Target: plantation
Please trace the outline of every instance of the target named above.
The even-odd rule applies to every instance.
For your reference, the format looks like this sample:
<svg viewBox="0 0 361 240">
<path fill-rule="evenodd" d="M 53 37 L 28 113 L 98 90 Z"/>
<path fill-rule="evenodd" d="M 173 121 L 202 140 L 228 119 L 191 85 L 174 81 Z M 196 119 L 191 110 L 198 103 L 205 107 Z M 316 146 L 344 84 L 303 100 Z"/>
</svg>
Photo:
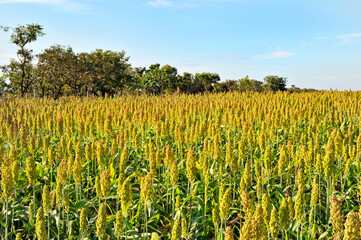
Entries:
<svg viewBox="0 0 361 240">
<path fill-rule="evenodd" d="M 348 239 L 361 239 L 361 216 L 359 212 L 360 193 L 361 151 L 361 92 L 322 91 L 310 93 L 225 93 L 198 95 L 140 96 L 127 95 L 115 98 L 94 98 L 67 97 L 56 100 L 46 99 L 4 99 L 0 101 L 1 211 L 1 236 L 5 239 L 191 239 Z"/>
</svg>

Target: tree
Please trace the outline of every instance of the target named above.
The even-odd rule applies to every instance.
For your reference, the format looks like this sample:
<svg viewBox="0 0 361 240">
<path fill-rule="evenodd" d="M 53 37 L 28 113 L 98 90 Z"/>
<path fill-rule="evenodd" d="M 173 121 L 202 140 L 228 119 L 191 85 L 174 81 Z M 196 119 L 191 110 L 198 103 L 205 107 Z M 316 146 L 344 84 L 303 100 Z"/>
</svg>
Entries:
<svg viewBox="0 0 361 240">
<path fill-rule="evenodd" d="M 165 65 L 161 67 L 159 63 L 149 65 L 149 69 L 145 69 L 145 71 L 141 79 L 141 85 L 143 90 L 148 93 L 155 94 L 166 93 L 170 93 L 175 92 L 178 86 L 180 81 L 180 77 L 178 75 L 176 68 L 169 65 Z"/>
<path fill-rule="evenodd" d="M 194 78 L 193 74 L 186 72 L 185 71 L 181 77 L 180 75 L 180 81 L 179 79 L 178 87 L 179 87 L 181 92 L 190 93 L 194 93 Z"/>
<path fill-rule="evenodd" d="M 171 66 L 167 64 L 168 65 L 164 65 L 161 69 L 161 87 L 164 92 L 170 93 L 176 91 L 177 87 L 178 87 L 179 77 L 177 72 L 177 68 Z"/>
<path fill-rule="evenodd" d="M 13 29 L 8 27 L 0 27 L 6 32 L 12 29 L 13 31 L 10 38 L 11 43 L 15 44 L 18 48 L 17 53 L 18 60 L 12 59 L 10 60 L 10 64 L 2 67 L 3 72 L 10 81 L 9 86 L 15 94 L 16 92 L 22 97 L 30 90 L 35 80 L 32 78 L 33 68 L 32 61 L 34 57 L 32 53 L 34 51 L 26 48 L 27 44 L 35 41 L 41 36 L 45 35 L 43 32 L 43 27 L 38 24 L 28 24 L 24 26 L 19 26 Z"/>
<path fill-rule="evenodd" d="M 212 91 L 215 84 L 217 84 L 220 80 L 220 76 L 216 73 L 196 73 L 194 79 L 195 77 L 194 84 L 197 91 L 197 92 Z"/>
<path fill-rule="evenodd" d="M 157 64 L 153 64 L 149 66 L 149 68 L 145 70 L 145 74 L 142 76 L 141 81 L 141 85 L 143 90 L 147 93 L 155 94 L 159 94 L 161 91 L 161 72 L 160 65 L 158 62 Z"/>
<path fill-rule="evenodd" d="M 4 76 L 0 76 L 0 96 L 4 95 L 6 91 L 7 87 L 7 85 L 5 79 L 5 74 Z"/>
<path fill-rule="evenodd" d="M 131 69 L 131 77 L 132 81 L 128 84 L 127 85 L 129 91 L 132 92 L 137 92 L 141 90 L 142 88 L 141 82 L 144 75 L 145 75 L 146 69 L 145 67 L 136 67 Z"/>
<path fill-rule="evenodd" d="M 77 57 L 74 53 L 71 47 L 66 48 L 62 46 L 58 45 L 54 45 L 49 48 L 44 50 L 43 53 L 39 54 L 38 57 L 39 58 L 35 76 L 37 80 L 37 84 L 36 84 L 40 97 L 48 96 L 56 99 L 63 95 L 64 87 L 68 84 L 72 84 L 71 82 L 76 80 L 77 77 L 75 69 L 76 70 Z"/>
<path fill-rule="evenodd" d="M 264 78 L 265 86 L 266 89 L 273 91 L 284 91 L 288 90 L 286 88 L 287 78 L 283 77 L 281 77 L 274 75 L 269 75 Z"/>
<path fill-rule="evenodd" d="M 95 51 L 90 53 L 89 56 L 90 63 L 92 66 L 91 72 L 93 83 L 92 89 L 95 94 L 99 91 L 103 97 L 106 94 L 113 94 L 119 91 L 124 91 L 127 86 L 131 85 L 130 83 L 132 79 L 131 76 L 131 66 L 128 62 L 130 57 L 126 57 L 124 51 L 120 52 L 115 52 L 109 50 L 105 51 L 98 49 Z"/>
<path fill-rule="evenodd" d="M 263 83 L 260 81 L 253 79 L 251 79 L 247 76 L 243 78 L 239 80 L 238 79 L 239 85 L 239 90 L 242 91 L 250 91 L 261 92 L 263 89 Z"/>
<path fill-rule="evenodd" d="M 215 91 L 220 92 L 233 92 L 239 90 L 239 83 L 235 80 L 226 80 L 226 81 L 218 83 L 219 84 L 215 85 Z"/>
<path fill-rule="evenodd" d="M 71 68 L 73 72 L 72 74 L 73 74 L 72 78 L 68 79 L 67 84 L 70 88 L 72 91 L 74 95 L 81 96 L 87 95 L 90 91 L 93 85 L 92 72 L 93 74 L 93 65 L 90 59 L 90 57 L 89 53 L 79 53 L 81 54 L 74 55 L 72 59 L 70 68 Z"/>
</svg>

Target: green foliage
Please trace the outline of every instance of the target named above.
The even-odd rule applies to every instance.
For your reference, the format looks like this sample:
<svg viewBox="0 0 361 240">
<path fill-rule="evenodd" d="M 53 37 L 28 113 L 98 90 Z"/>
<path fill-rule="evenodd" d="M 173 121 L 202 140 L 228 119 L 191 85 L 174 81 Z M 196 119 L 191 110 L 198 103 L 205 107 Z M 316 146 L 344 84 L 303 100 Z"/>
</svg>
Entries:
<svg viewBox="0 0 361 240">
<path fill-rule="evenodd" d="M 264 84 L 265 89 L 273 91 L 285 91 L 286 89 L 287 78 L 283 77 L 281 77 L 274 75 L 269 75 L 264 78 L 265 86 Z"/>
<path fill-rule="evenodd" d="M 17 53 L 18 60 L 11 59 L 9 64 L 1 67 L 3 72 L 10 81 L 9 87 L 11 91 L 18 94 L 23 97 L 26 93 L 30 91 L 34 81 L 35 80 L 32 75 L 33 73 L 33 68 L 32 61 L 34 57 L 32 53 L 33 50 L 25 48 L 28 44 L 37 40 L 41 36 L 45 35 L 43 31 L 43 27 L 38 24 L 28 24 L 24 26 L 19 26 L 13 29 L 6 27 L 2 27 L 3 30 L 7 32 L 11 29 L 13 31 L 10 38 L 11 43 L 15 44 L 18 48 Z"/>
<path fill-rule="evenodd" d="M 255 80 L 253 79 L 249 79 L 249 78 L 247 75 L 246 77 L 239 80 L 239 90 L 242 91 L 248 91 L 261 92 L 263 89 L 263 83 L 260 81 Z"/>
</svg>

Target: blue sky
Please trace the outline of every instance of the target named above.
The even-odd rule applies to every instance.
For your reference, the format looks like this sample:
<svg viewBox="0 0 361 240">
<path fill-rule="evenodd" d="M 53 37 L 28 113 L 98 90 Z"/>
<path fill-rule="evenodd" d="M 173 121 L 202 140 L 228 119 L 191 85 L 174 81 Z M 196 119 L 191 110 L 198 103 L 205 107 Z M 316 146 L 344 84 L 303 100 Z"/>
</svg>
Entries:
<svg viewBox="0 0 361 240">
<path fill-rule="evenodd" d="M 361 90 L 361 16 L 358 12 L 361 8 L 361 0 L 304 0 L 300 1 L 290 0 L 120 0 L 92 0 L 88 1 L 76 0 L 0 0 L 0 25 L 14 27 L 19 24 L 38 23 L 43 25 L 46 35 L 29 46 L 37 52 L 54 44 L 71 45 L 76 52 L 89 51 L 99 48 L 117 51 L 124 50 L 130 58 L 131 66 L 148 66 L 153 63 L 168 64 L 177 67 L 179 73 L 188 72 L 218 72 L 223 80 L 241 78 L 247 75 L 261 81 L 266 75 L 273 74 L 288 77 L 288 85 L 321 89 Z M 16 48 L 9 43 L 9 33 L 0 32 L 0 64 L 6 64 L 10 57 L 14 57 Z"/>
</svg>

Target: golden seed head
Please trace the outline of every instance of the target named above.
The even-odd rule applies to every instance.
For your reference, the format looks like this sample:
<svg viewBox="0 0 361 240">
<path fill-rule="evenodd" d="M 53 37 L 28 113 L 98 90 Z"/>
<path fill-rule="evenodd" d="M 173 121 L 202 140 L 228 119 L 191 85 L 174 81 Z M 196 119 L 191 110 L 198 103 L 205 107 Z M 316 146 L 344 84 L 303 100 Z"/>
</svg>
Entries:
<svg viewBox="0 0 361 240">
<path fill-rule="evenodd" d="M 26 160 L 26 169 L 25 169 L 27 177 L 28 177 L 29 181 L 30 184 L 33 185 L 35 184 L 37 172 L 36 174 L 36 166 L 34 158 L 30 157 L 27 157 Z"/>
<path fill-rule="evenodd" d="M 97 219 L 96 222 L 96 233 L 99 239 L 104 239 L 106 235 L 106 217 L 107 219 L 106 207 L 104 203 L 103 202 L 100 206 Z"/>
<path fill-rule="evenodd" d="M 187 177 L 190 182 L 193 183 L 195 180 L 196 169 L 195 154 L 193 150 L 190 150 L 187 154 L 186 166 L 187 170 Z"/>
<path fill-rule="evenodd" d="M 119 238 L 123 232 L 123 225 L 124 225 L 123 221 L 122 212 L 120 211 L 119 210 L 116 214 L 115 231 L 115 236 Z"/>
<path fill-rule="evenodd" d="M 50 210 L 51 206 L 50 205 L 50 196 L 49 189 L 47 185 L 45 185 L 43 189 L 43 193 L 42 197 L 44 212 L 47 214 Z"/>
<path fill-rule="evenodd" d="M 229 214 L 229 210 L 231 205 L 232 198 L 230 188 L 228 188 L 224 193 L 221 199 L 220 204 L 220 218 L 222 222 L 225 222 L 227 219 Z"/>
<path fill-rule="evenodd" d="M 263 209 L 261 204 L 257 204 L 256 209 L 254 215 L 254 219 L 258 222 L 264 224 L 263 213 Z"/>
<path fill-rule="evenodd" d="M 36 232 L 37 239 L 42 240 L 47 240 L 48 238 L 47 231 L 45 227 L 44 212 L 42 207 L 40 207 L 37 212 L 35 228 L 35 232 Z"/>
<path fill-rule="evenodd" d="M 69 213 L 70 211 L 70 202 L 69 195 L 66 193 L 64 193 L 64 197 L 63 199 L 64 209 L 66 213 Z"/>
<path fill-rule="evenodd" d="M 29 220 L 30 224 L 32 222 L 34 218 L 35 210 L 34 202 L 32 202 L 34 201 L 30 202 L 29 206 L 28 215 Z"/>
<path fill-rule="evenodd" d="M 152 184 L 152 177 L 151 173 L 149 173 L 144 177 L 142 177 L 140 181 L 141 193 L 141 199 L 144 205 L 148 207 L 148 206 L 150 203 L 150 199 L 153 187 Z"/>
<path fill-rule="evenodd" d="M 105 161 L 105 152 L 103 142 L 99 141 L 98 141 L 96 146 L 97 146 L 96 150 L 97 160 L 100 170 L 104 165 Z"/>
<path fill-rule="evenodd" d="M 132 188 L 129 177 L 122 183 L 121 187 L 120 196 L 122 213 L 125 218 L 129 217 L 128 216 L 128 211 L 131 205 L 132 201 Z"/>
<path fill-rule="evenodd" d="M 219 208 L 218 204 L 216 203 L 214 207 L 213 206 L 212 215 L 212 220 L 215 228 L 218 228 L 220 223 Z"/>
<path fill-rule="evenodd" d="M 151 240 L 159 240 L 159 237 L 157 233 L 153 232 L 151 236 Z"/>
<path fill-rule="evenodd" d="M 315 177 L 313 181 L 312 188 L 311 197 L 311 201 L 310 203 L 311 207 L 315 207 L 317 205 L 319 194 L 319 186 L 317 182 L 317 178 Z"/>
<path fill-rule="evenodd" d="M 149 155 L 149 163 L 150 171 L 153 176 L 156 176 L 157 170 L 156 172 L 157 168 L 157 164 L 155 156 L 153 149 L 151 149 Z"/>
<path fill-rule="evenodd" d="M 86 231 L 88 223 L 87 216 L 88 212 L 87 214 L 87 206 L 86 206 L 81 210 L 80 219 L 80 231 L 83 236 Z"/>
<path fill-rule="evenodd" d="M 65 185 L 67 182 L 67 163 L 65 159 L 64 158 L 58 166 L 57 169 L 57 178 L 62 185 Z"/>
<path fill-rule="evenodd" d="M 234 237 L 232 229 L 230 226 L 227 226 L 226 230 L 224 232 L 224 239 L 227 240 L 234 240 Z"/>
<path fill-rule="evenodd" d="M 289 223 L 293 220 L 294 216 L 294 208 L 292 198 L 289 196 L 288 195 L 287 201 L 288 211 L 289 217 L 288 221 L 289 219 Z"/>
<path fill-rule="evenodd" d="M 101 188 L 100 182 L 99 180 L 99 176 L 96 176 L 95 181 L 95 185 L 96 195 L 99 199 L 100 198 L 102 197 Z"/>
<path fill-rule="evenodd" d="M 55 196 L 56 198 L 56 204 L 59 209 L 63 204 L 63 186 L 61 182 L 57 179 L 56 192 Z"/>
<path fill-rule="evenodd" d="M 109 169 L 107 167 L 100 175 L 100 184 L 101 188 L 102 196 L 106 198 L 107 197 L 109 196 L 110 192 L 110 182 L 111 178 Z"/>
<path fill-rule="evenodd" d="M 172 166 L 171 164 L 170 174 L 171 182 L 174 189 L 175 187 L 178 182 L 178 177 L 179 179 L 178 172 L 178 165 L 176 161 L 173 161 Z"/>
<path fill-rule="evenodd" d="M 345 229 L 344 240 L 356 240 L 361 239 L 361 233 L 360 229 L 361 225 L 360 218 L 359 214 L 355 212 L 352 209 L 352 211 L 348 213 L 347 218 L 345 225 Z"/>
<path fill-rule="evenodd" d="M 177 240 L 181 239 L 181 228 L 180 224 L 181 226 L 179 219 L 175 220 L 172 230 L 171 239 L 172 240 Z"/>
<path fill-rule="evenodd" d="M 10 154 L 9 159 L 11 164 L 12 163 L 15 161 L 18 161 L 18 154 L 15 147 L 13 146 L 10 150 Z"/>
<path fill-rule="evenodd" d="M 268 224 L 270 220 L 271 214 L 271 204 L 269 198 L 267 194 L 263 194 L 262 197 L 262 206 L 264 215 L 264 219 L 265 223 L 267 223 Z"/>
<path fill-rule="evenodd" d="M 73 170 L 73 176 L 74 180 L 78 185 L 81 184 L 81 179 L 82 167 L 82 163 L 80 155 L 76 155 L 72 170 Z"/>
<path fill-rule="evenodd" d="M 282 147 L 280 151 L 280 154 L 278 162 L 278 171 L 280 175 L 284 173 L 286 169 L 287 165 L 287 160 L 286 153 L 284 147 Z"/>
<path fill-rule="evenodd" d="M 5 201 L 7 201 L 9 200 L 12 193 L 13 193 L 14 181 L 12 171 L 10 167 L 6 164 L 2 164 L 1 171 L 1 186 L 3 194 Z"/>
<path fill-rule="evenodd" d="M 89 144 L 86 144 L 85 149 L 85 156 L 88 164 L 90 164 L 92 159 L 92 147 L 91 143 L 87 143 Z"/>
<path fill-rule="evenodd" d="M 271 170 L 272 166 L 272 155 L 270 146 L 267 146 L 263 157 L 264 162 L 267 174 L 269 174 Z"/>
<path fill-rule="evenodd" d="M 277 239 L 278 234 L 280 230 L 279 221 L 279 217 L 276 209 L 274 208 L 273 207 L 271 214 L 269 225 L 270 232 L 273 238 L 276 239 Z"/>
<path fill-rule="evenodd" d="M 281 202 L 279 212 L 279 216 L 280 226 L 282 230 L 286 230 L 288 226 L 289 220 L 289 213 L 287 199 L 285 198 L 283 198 Z"/>
<path fill-rule="evenodd" d="M 126 164 L 129 159 L 129 151 L 128 147 L 125 147 L 122 152 L 121 155 L 120 163 L 119 166 L 119 170 L 120 172 L 124 172 L 126 167 Z"/>
<path fill-rule="evenodd" d="M 333 196 L 331 200 L 330 213 L 330 221 L 333 227 L 333 235 L 335 238 L 336 239 L 341 238 L 343 235 L 343 231 L 344 221 L 343 216 L 341 212 L 341 201 L 338 200 L 336 196 Z"/>
<path fill-rule="evenodd" d="M 188 239 L 188 228 L 187 223 L 185 218 L 182 218 L 181 225 L 182 234 L 182 238 L 187 239 Z"/>
</svg>

